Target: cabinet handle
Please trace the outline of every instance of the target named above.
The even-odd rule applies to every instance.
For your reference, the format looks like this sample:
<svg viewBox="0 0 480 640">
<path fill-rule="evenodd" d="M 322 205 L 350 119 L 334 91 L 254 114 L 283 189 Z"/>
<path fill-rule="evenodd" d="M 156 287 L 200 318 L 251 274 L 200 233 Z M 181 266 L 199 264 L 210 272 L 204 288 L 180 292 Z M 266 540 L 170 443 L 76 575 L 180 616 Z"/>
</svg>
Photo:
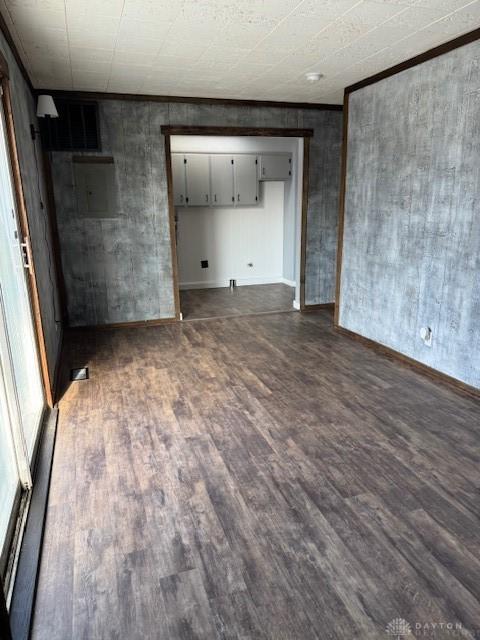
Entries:
<svg viewBox="0 0 480 640">
<path fill-rule="evenodd" d="M 240 194 L 238 194 L 237 197 L 237 201 L 240 201 Z"/>
<path fill-rule="evenodd" d="M 181 193 L 180 198 L 180 202 L 183 202 L 183 196 Z"/>
<path fill-rule="evenodd" d="M 209 199 L 208 194 L 205 195 L 205 196 L 206 200 L 207 204 Z"/>
<path fill-rule="evenodd" d="M 265 176 L 265 167 L 262 167 L 262 175 Z"/>
<path fill-rule="evenodd" d="M 214 194 L 214 201 L 217 202 L 217 194 Z"/>
</svg>

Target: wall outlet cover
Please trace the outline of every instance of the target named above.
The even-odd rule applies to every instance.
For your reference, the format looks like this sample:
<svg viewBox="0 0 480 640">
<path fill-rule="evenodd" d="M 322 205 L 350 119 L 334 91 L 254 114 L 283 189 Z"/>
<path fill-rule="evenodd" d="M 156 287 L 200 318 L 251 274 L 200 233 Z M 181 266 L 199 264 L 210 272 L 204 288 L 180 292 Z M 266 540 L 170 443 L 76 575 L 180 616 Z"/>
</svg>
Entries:
<svg viewBox="0 0 480 640">
<path fill-rule="evenodd" d="M 209 267 L 208 260 L 201 260 L 201 266 L 202 270 L 203 268 L 207 268 Z"/>
<path fill-rule="evenodd" d="M 420 330 L 420 336 L 426 346 L 431 347 L 432 345 L 432 339 L 433 335 L 432 331 L 430 327 L 422 327 Z"/>
</svg>

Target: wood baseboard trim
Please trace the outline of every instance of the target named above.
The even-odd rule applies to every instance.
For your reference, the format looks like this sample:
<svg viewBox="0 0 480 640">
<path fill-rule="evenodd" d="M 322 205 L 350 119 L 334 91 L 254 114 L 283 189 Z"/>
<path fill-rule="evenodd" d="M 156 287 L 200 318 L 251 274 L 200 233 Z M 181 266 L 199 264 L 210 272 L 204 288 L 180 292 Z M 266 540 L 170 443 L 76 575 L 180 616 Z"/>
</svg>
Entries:
<svg viewBox="0 0 480 640">
<path fill-rule="evenodd" d="M 335 307 L 335 303 L 331 302 L 333 303 L 310 304 L 310 305 L 307 304 L 303 307 L 302 312 L 311 312 L 319 310 L 329 310 L 334 311 Z"/>
<path fill-rule="evenodd" d="M 69 327 L 70 330 L 106 330 L 122 328 L 136 328 L 162 325 L 173 324 L 179 321 L 179 319 L 175 317 L 170 317 L 168 318 L 147 320 L 141 321 L 124 322 L 105 324 L 93 325 L 77 326 Z"/>
<path fill-rule="evenodd" d="M 16 640 L 29 640 L 32 621 L 45 524 L 52 466 L 56 435 L 58 416 L 58 409 L 54 408 L 47 415 L 43 430 L 34 477 L 34 485 L 29 508 L 26 525 L 21 547 L 10 610 L 10 622 L 12 637 Z"/>
<path fill-rule="evenodd" d="M 390 359 L 395 360 L 411 368 L 435 381 L 445 385 L 456 391 L 475 399 L 480 399 L 480 390 L 437 370 L 391 348 L 335 324 L 334 328 L 338 333 L 354 340 Z"/>
</svg>

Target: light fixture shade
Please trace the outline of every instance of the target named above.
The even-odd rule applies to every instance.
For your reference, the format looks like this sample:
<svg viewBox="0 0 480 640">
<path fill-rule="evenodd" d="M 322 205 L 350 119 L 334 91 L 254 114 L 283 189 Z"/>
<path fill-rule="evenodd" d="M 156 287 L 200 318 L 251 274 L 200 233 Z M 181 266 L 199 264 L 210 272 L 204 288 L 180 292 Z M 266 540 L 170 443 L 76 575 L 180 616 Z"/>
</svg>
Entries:
<svg viewBox="0 0 480 640">
<path fill-rule="evenodd" d="M 58 117 L 58 113 L 52 96 L 48 95 L 38 95 L 37 112 L 37 117 L 50 117 L 54 118 Z"/>
</svg>

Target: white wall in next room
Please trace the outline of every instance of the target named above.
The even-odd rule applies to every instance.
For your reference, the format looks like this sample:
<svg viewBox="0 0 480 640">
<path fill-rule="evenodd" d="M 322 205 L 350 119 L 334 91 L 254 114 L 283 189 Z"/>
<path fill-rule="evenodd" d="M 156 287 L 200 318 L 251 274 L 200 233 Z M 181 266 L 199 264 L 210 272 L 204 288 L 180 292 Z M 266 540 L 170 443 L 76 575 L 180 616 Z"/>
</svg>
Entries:
<svg viewBox="0 0 480 640">
<path fill-rule="evenodd" d="M 221 208 L 200 207 L 178 208 L 178 257 L 180 284 L 181 288 L 228 286 L 230 279 L 236 279 L 238 284 L 258 284 L 284 281 L 283 273 L 284 225 L 284 182 L 265 182 L 260 184 L 260 204 L 251 207 Z M 201 260 L 208 260 L 208 268 L 201 268 Z"/>
</svg>

